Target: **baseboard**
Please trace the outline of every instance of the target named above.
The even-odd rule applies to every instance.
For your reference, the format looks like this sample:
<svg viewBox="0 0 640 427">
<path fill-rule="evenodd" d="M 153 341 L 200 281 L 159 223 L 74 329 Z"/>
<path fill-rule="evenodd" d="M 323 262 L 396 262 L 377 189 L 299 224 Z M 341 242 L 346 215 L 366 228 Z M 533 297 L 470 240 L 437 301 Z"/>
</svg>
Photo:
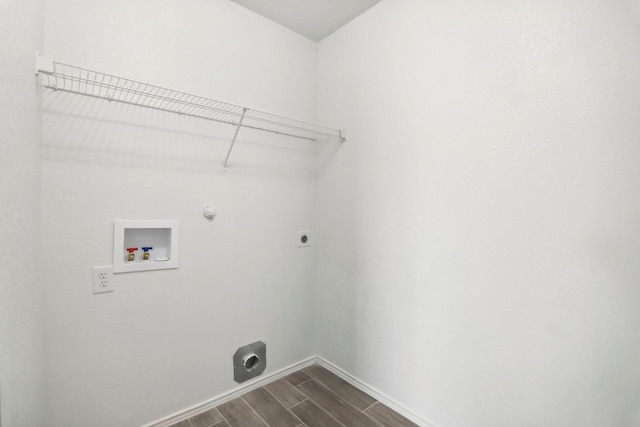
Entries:
<svg viewBox="0 0 640 427">
<path fill-rule="evenodd" d="M 357 388 L 361 390 L 418 425 L 425 427 L 440 427 L 434 423 L 425 419 L 380 391 L 355 377 L 320 356 L 313 356 L 275 372 L 247 382 L 233 390 L 222 394 L 151 423 L 143 425 L 142 427 L 167 427 L 213 408 L 238 397 L 245 393 L 286 376 L 298 370 L 311 365 L 317 363 Z"/>
<path fill-rule="evenodd" d="M 321 357 L 317 356 L 315 359 L 315 363 L 317 363 L 357 388 L 375 398 L 376 400 L 392 409 L 406 418 L 419 425 L 425 427 L 439 427 L 438 425 L 425 419 L 405 406 L 399 403 L 385 394 L 373 387 L 355 377 L 328 361 Z"/>
<path fill-rule="evenodd" d="M 260 387 L 270 382 L 277 380 L 305 367 L 319 362 L 317 357 L 310 357 L 287 367 L 272 373 L 247 381 L 240 386 L 232 390 L 173 414 L 140 427 L 167 427 L 218 406 L 224 403 L 234 399 L 245 393 Z"/>
</svg>

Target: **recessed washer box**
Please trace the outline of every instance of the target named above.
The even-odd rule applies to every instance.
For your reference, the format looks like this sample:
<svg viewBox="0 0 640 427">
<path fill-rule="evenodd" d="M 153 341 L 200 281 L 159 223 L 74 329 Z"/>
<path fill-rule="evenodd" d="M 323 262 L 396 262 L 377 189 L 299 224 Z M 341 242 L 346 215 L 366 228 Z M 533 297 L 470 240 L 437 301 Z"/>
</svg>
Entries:
<svg viewBox="0 0 640 427">
<path fill-rule="evenodd" d="M 114 228 L 114 239 L 113 272 L 117 273 L 179 268 L 179 221 L 175 220 L 116 220 Z"/>
</svg>

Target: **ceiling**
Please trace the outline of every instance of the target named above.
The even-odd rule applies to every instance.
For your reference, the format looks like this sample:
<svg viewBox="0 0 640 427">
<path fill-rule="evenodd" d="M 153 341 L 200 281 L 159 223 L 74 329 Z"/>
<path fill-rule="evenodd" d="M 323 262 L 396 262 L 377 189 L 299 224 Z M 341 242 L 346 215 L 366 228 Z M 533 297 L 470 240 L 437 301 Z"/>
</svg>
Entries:
<svg viewBox="0 0 640 427">
<path fill-rule="evenodd" d="M 324 38 L 382 0 L 256 0 L 231 0 L 259 14 L 317 42 Z"/>
</svg>

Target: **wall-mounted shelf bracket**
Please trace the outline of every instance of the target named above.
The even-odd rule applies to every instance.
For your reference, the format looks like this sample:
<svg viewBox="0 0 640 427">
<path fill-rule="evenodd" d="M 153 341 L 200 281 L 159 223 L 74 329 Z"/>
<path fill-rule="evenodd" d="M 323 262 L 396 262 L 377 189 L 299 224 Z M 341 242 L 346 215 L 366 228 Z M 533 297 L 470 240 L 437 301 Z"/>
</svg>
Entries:
<svg viewBox="0 0 640 427">
<path fill-rule="evenodd" d="M 225 159 L 223 165 L 223 166 L 226 170 L 227 167 L 229 158 L 233 148 L 243 121 L 245 116 L 248 109 L 244 107 L 242 115 L 239 120 L 237 125 L 232 139 Z"/>
<path fill-rule="evenodd" d="M 235 128 L 234 135 L 224 162 L 224 167 L 227 167 L 230 155 L 241 127 L 312 141 L 336 140 L 340 142 L 345 142 L 344 132 L 341 130 L 248 108 L 204 97 L 157 86 L 75 66 L 57 62 L 52 59 L 36 55 L 36 73 L 45 88 L 77 94 L 132 105 L 228 124 Z"/>
</svg>

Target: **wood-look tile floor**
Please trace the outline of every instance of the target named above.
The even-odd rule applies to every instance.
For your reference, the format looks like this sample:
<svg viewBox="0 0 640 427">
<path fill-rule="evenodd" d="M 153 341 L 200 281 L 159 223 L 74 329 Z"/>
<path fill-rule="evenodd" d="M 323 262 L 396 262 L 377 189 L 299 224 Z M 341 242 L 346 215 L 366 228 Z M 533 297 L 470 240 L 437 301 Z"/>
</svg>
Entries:
<svg viewBox="0 0 640 427">
<path fill-rule="evenodd" d="M 173 425 L 172 427 L 367 427 L 394 426 L 405 427 L 417 425 L 319 365 L 312 365 L 254 390 L 210 410 Z"/>
</svg>

